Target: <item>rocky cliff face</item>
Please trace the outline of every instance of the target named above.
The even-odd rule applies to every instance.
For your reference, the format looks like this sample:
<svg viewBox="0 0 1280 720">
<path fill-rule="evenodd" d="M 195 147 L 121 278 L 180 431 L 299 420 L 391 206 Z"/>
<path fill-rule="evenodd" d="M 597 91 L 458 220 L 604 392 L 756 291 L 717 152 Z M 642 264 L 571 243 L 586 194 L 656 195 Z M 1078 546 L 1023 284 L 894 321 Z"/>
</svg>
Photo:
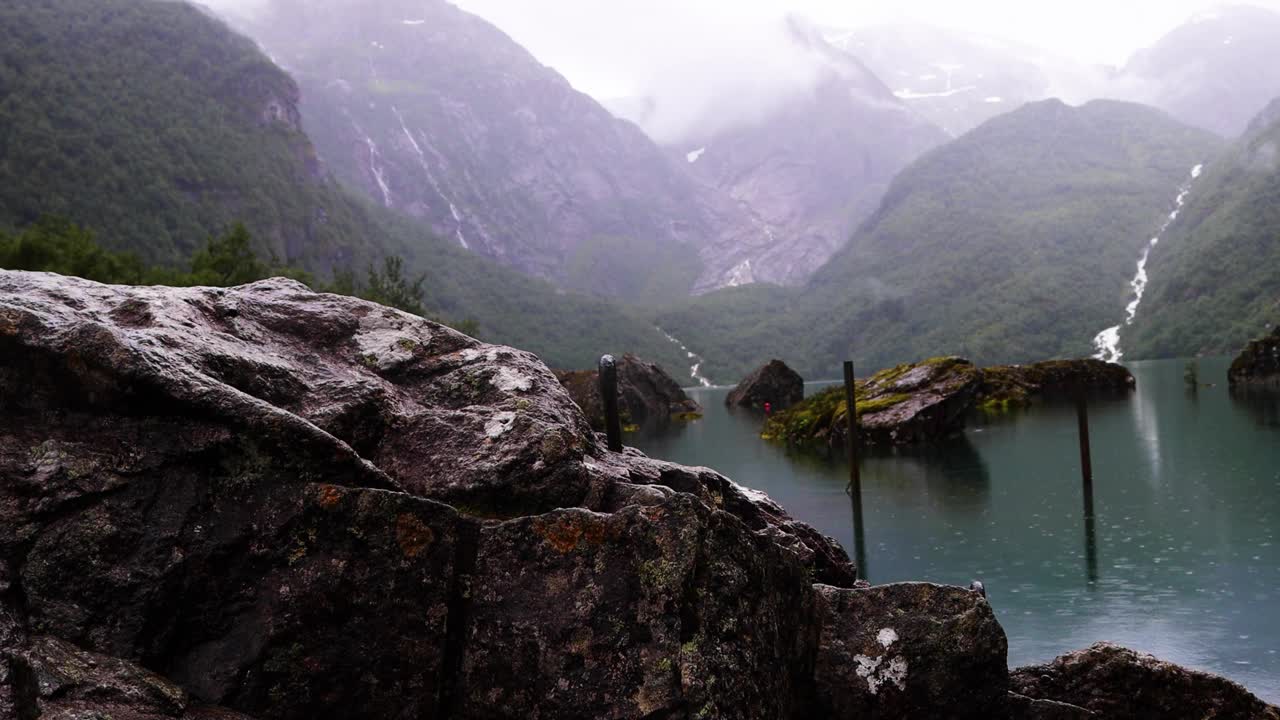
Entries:
<svg viewBox="0 0 1280 720">
<path fill-rule="evenodd" d="M 855 711 L 881 717 L 1046 717 L 1009 702 L 1005 637 L 983 595 L 929 584 L 858 587 L 845 552 L 765 498 L 716 474 L 604 449 L 553 375 L 529 353 L 482 344 L 434 323 L 363 301 L 319 294 L 280 278 L 230 290 L 114 287 L 42 274 L 0 272 L 0 716 L 22 718 L 114 717 L 128 720 L 278 718 L 795 718 Z M 1134 702 L 1122 674 L 1093 677 L 1088 702 Z M 1221 686 L 1237 706 L 1262 707 L 1239 687 Z"/>
<path fill-rule="evenodd" d="M 687 293 L 699 273 L 699 248 L 720 230 L 696 184 L 633 124 L 617 119 L 489 23 L 444 1 L 276 0 L 264 19 L 248 28 L 302 84 L 304 121 L 326 163 L 345 182 L 364 191 L 373 201 L 417 217 L 460 246 L 565 287 L 633 299 Z"/>
<path fill-rule="evenodd" d="M 695 176 L 737 204 L 747 221 L 712 242 L 710 253 L 727 272 L 705 272 L 699 282 L 700 290 L 754 282 L 800 285 L 845 244 L 858 225 L 875 211 L 895 174 L 926 151 L 948 140 L 946 134 L 907 107 L 856 57 L 829 44 L 816 29 L 798 20 L 790 21 L 790 38 L 810 56 L 817 77 L 810 86 L 798 88 L 767 117 L 705 137 L 688 139 L 681 151 Z"/>
</svg>

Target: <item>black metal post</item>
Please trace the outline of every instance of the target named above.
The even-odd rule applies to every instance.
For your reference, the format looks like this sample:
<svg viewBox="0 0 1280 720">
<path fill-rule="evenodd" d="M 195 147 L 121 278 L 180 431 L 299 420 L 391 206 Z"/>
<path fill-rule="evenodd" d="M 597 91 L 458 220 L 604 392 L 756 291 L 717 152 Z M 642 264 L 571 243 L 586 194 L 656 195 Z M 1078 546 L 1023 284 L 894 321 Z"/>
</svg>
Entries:
<svg viewBox="0 0 1280 720">
<path fill-rule="evenodd" d="M 858 439 L 857 434 L 857 416 L 854 365 L 852 361 L 845 361 L 844 366 L 844 377 L 847 408 L 847 453 L 850 465 L 850 480 L 848 488 L 851 493 L 856 489 L 860 495 L 860 475 L 857 450 Z"/>
<path fill-rule="evenodd" d="M 599 361 L 599 372 L 600 392 L 604 410 L 604 416 L 608 447 L 610 451 L 619 452 L 623 450 L 621 423 L 618 405 L 618 383 L 616 362 L 612 355 L 605 354 Z"/>
<path fill-rule="evenodd" d="M 853 513 L 853 521 L 855 553 L 854 560 L 856 567 L 857 578 L 869 581 L 865 544 L 865 536 L 863 518 L 863 511 L 860 482 L 855 480 L 850 490 Z"/>
<path fill-rule="evenodd" d="M 1084 395 L 1082 393 L 1077 395 L 1077 410 L 1079 439 L 1083 482 L 1089 496 L 1092 496 L 1092 486 L 1093 480 L 1087 407 Z"/>
</svg>

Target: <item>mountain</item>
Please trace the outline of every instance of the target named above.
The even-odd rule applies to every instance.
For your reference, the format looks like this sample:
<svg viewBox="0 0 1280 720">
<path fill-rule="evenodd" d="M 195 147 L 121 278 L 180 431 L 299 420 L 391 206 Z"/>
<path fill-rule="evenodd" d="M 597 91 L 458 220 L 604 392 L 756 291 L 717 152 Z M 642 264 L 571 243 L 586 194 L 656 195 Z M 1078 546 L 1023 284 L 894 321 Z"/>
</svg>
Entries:
<svg viewBox="0 0 1280 720">
<path fill-rule="evenodd" d="M 897 176 L 880 207 L 848 244 L 798 292 L 743 289 L 732 295 L 721 292 L 663 313 L 658 321 L 706 359 L 703 371 L 720 382 L 740 374 L 763 357 L 781 357 L 807 377 L 833 377 L 845 357 L 865 371 L 934 355 L 959 354 L 983 364 L 1090 355 L 1092 337 L 1123 312 L 1136 258 L 1165 217 L 1191 168 L 1213 156 L 1221 144 L 1214 135 L 1179 123 L 1158 110 L 1134 104 L 1100 100 L 1075 108 L 1058 101 L 1041 101 L 996 118 L 956 140 L 926 154 Z"/>
<path fill-rule="evenodd" d="M 421 219 L 460 247 L 567 288 L 635 300 L 687 294 L 700 273 L 699 248 L 718 229 L 695 182 L 633 124 L 619 120 L 486 21 L 442 1 L 278 0 L 248 28 L 301 83 L 303 119 L 327 166 L 347 185 L 361 190 L 377 203 Z"/>
<path fill-rule="evenodd" d="M 1191 192 L 1181 214 L 1152 253 L 1148 269 L 1149 283 L 1133 325 L 1121 331 L 1126 356 L 1140 358 L 1233 353 L 1280 321 L 1280 288 L 1276 281 L 1280 268 L 1280 100 L 1276 100 L 1252 122 L 1244 136 L 1210 164 Z"/>
<path fill-rule="evenodd" d="M 403 254 L 411 271 L 426 273 L 424 304 L 431 313 L 458 320 L 476 319 L 483 337 L 533 350 L 558 367 L 588 367 L 603 353 L 631 351 L 675 369 L 686 363 L 685 355 L 651 325 L 607 302 L 571 294 L 493 263 L 425 230 L 419 223 L 352 195 L 323 173 L 297 108 L 298 86 L 250 41 L 190 4 L 152 0 L 10 0 L 0 6 L 0 132 L 0 230 L 22 229 L 48 214 L 60 215 L 94 231 L 99 242 L 114 250 L 132 251 L 151 263 L 177 265 L 234 222 L 243 221 L 263 252 L 323 276 L 334 270 L 362 271 L 389 254 Z"/>
<path fill-rule="evenodd" d="M 1225 136 L 1234 137 L 1244 132 L 1249 121 L 1280 93 L 1280 14 L 1253 6 L 1231 6 L 1201 14 L 1166 35 L 1150 48 L 1135 54 L 1113 85 L 1113 95 L 1159 106 L 1182 120 Z"/>
<path fill-rule="evenodd" d="M 791 17 L 786 36 L 813 66 L 811 82 L 797 87 L 770 112 L 746 122 L 733 124 L 706 136 L 691 136 L 678 150 L 692 172 L 707 185 L 733 199 L 751 222 L 711 244 L 711 256 L 728 259 L 729 275 L 705 278 L 699 290 L 756 282 L 799 285 L 846 243 L 853 230 L 875 209 L 893 177 L 912 160 L 947 140 L 947 135 L 895 98 L 886 86 L 854 56 L 827 43 L 817 28 Z"/>
<path fill-rule="evenodd" d="M 1037 60 L 1043 53 L 998 39 L 914 23 L 897 23 L 870 26 L 853 30 L 826 28 L 823 32 L 828 42 L 858 57 L 892 88 L 893 94 L 917 112 L 954 136 L 962 134 L 991 118 L 1030 102 L 1047 98 L 1054 84 L 1050 74 Z"/>
</svg>

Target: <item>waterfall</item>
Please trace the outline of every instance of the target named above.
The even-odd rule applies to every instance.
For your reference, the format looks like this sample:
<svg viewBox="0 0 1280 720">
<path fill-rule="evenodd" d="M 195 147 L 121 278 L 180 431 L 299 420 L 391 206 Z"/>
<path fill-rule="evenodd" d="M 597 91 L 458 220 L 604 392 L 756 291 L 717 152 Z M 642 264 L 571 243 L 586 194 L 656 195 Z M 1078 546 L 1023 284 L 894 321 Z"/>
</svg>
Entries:
<svg viewBox="0 0 1280 720">
<path fill-rule="evenodd" d="M 431 169 L 424 152 L 405 122 L 403 117 L 396 107 L 392 106 L 393 112 L 399 121 L 404 134 L 417 156 L 421 166 L 425 172 L 429 182 L 436 193 L 448 204 L 451 215 L 455 223 L 455 236 L 462 248 L 470 250 L 470 246 L 463 233 L 463 220 L 455 203 L 445 194 Z"/>
<path fill-rule="evenodd" d="M 701 374 L 700 369 L 704 361 L 701 357 L 689 350 L 683 343 L 660 327 L 655 327 L 659 332 L 682 351 L 692 363 L 690 369 L 690 377 L 702 387 L 713 387 L 713 383 Z"/>
<path fill-rule="evenodd" d="M 1175 201 L 1175 206 L 1158 231 L 1145 248 L 1137 263 L 1136 273 L 1130 284 L 1134 297 L 1126 307 L 1125 319 L 1122 324 L 1107 328 L 1096 335 L 1093 342 L 1096 350 L 1095 358 L 1113 363 L 1119 363 L 1124 356 L 1120 346 L 1120 333 L 1123 328 L 1132 324 L 1145 293 L 1149 278 L 1147 271 L 1147 266 L 1151 253 L 1165 233 L 1178 218 L 1195 181 L 1202 174 L 1203 164 L 1198 164 L 1190 170 L 1190 179 L 1181 186 Z"/>
</svg>

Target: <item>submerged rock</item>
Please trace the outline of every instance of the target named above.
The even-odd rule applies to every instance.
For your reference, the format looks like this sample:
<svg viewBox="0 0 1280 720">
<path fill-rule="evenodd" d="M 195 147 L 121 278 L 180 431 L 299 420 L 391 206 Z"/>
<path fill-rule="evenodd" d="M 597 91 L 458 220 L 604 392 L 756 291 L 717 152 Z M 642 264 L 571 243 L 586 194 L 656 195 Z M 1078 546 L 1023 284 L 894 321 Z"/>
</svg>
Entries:
<svg viewBox="0 0 1280 720">
<path fill-rule="evenodd" d="M 1233 362 L 1228 371 L 1228 380 L 1231 385 L 1280 385 L 1280 325 L 1269 336 L 1252 341 Z"/>
<path fill-rule="evenodd" d="M 1051 361 L 1021 366 L 976 367 L 966 359 L 945 356 L 885 370 L 855 384 L 859 443 L 871 447 L 891 447 L 933 442 L 961 431 L 969 414 L 975 409 L 1000 410 L 1028 404 L 1035 397 L 1132 390 L 1136 386 L 1131 372 L 1120 366 L 1096 360 Z M 847 435 L 847 406 L 844 386 L 834 386 L 771 418 L 763 434 L 764 438 L 782 440 L 797 446 L 843 450 Z"/>
<path fill-rule="evenodd" d="M 726 406 L 761 409 L 768 403 L 775 410 L 784 409 L 802 401 L 804 397 L 804 382 L 802 377 L 780 360 L 775 359 L 757 369 L 745 378 L 726 396 Z"/>
<path fill-rule="evenodd" d="M 690 419 L 701 415 L 702 407 L 688 396 L 675 380 L 658 365 L 644 361 L 631 354 L 626 354 L 617 363 L 618 377 L 619 411 L 625 426 L 640 426 L 665 423 L 673 419 Z M 594 371 L 560 371 L 555 374 L 596 430 L 604 430 L 604 411 L 599 389 L 599 373 Z"/>
<path fill-rule="evenodd" d="M 1280 709 L 1263 702 L 1239 685 L 1219 677 L 1183 668 L 1115 645 L 1100 643 L 1087 649 L 1062 656 L 1047 665 L 1022 668 L 1011 674 L 1012 688 L 1022 695 L 1077 705 L 1110 720 L 1144 720 L 1148 718 L 1167 720 L 1200 720 L 1204 718 L 1231 718 L 1237 720 L 1280 720 Z"/>
</svg>

